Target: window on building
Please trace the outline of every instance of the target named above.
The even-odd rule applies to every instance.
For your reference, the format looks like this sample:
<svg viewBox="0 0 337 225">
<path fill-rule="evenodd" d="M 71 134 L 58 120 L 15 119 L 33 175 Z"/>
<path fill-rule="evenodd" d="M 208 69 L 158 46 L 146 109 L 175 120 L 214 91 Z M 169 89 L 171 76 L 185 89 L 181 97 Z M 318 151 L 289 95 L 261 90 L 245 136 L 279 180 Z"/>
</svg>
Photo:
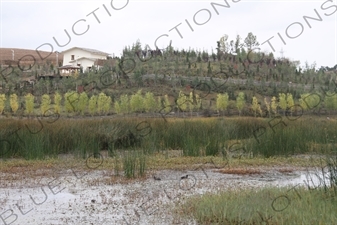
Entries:
<svg viewBox="0 0 337 225">
<path fill-rule="evenodd" d="M 74 60 L 75 59 L 75 55 L 71 55 L 71 60 Z"/>
</svg>

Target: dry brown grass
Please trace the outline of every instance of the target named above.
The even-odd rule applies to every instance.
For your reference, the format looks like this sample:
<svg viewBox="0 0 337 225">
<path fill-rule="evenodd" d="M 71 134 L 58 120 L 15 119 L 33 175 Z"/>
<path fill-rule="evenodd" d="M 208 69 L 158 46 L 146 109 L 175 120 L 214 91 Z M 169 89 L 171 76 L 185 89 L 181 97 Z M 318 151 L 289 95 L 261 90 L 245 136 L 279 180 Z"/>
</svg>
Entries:
<svg viewBox="0 0 337 225">
<path fill-rule="evenodd" d="M 36 50 L 23 49 L 13 48 L 0 48 L 0 64 L 4 64 L 7 65 L 10 63 L 13 65 L 17 65 L 18 62 L 20 58 L 25 57 L 20 61 L 20 65 L 24 65 L 33 64 L 35 60 L 30 56 L 26 56 L 28 55 L 32 55 L 35 59 L 37 64 L 39 64 L 43 63 L 43 62 L 40 57 L 36 51 Z M 44 60 L 49 60 L 52 64 L 56 65 L 56 53 L 53 52 L 49 57 Z M 50 53 L 51 52 L 45 51 L 39 51 L 39 52 L 43 58 L 47 57 Z M 61 62 L 63 61 L 63 54 L 59 54 L 58 57 L 58 61 Z M 12 51 L 10 50 L 14 50 L 14 61 L 12 61 Z"/>
</svg>

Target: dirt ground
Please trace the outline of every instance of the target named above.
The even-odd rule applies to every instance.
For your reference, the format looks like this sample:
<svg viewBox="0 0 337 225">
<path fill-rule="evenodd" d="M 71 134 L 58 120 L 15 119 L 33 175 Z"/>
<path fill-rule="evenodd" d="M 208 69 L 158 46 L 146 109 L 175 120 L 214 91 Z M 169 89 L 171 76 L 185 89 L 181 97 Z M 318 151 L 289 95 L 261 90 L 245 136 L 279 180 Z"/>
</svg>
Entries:
<svg viewBox="0 0 337 225">
<path fill-rule="evenodd" d="M 0 172 L 0 224 L 55 224 L 118 224 L 196 224 L 195 221 L 179 218 L 173 209 L 175 205 L 180 205 L 188 196 L 201 195 L 208 192 L 213 193 L 234 189 L 252 188 L 256 189 L 267 186 L 308 185 L 308 174 L 313 174 L 314 170 L 291 166 L 267 166 L 244 170 L 239 168 L 217 169 L 213 168 L 188 170 L 170 170 L 148 171 L 146 178 L 128 180 L 116 175 L 113 170 L 87 170 L 77 169 L 76 166 L 65 163 L 58 168 L 45 169 L 37 169 L 33 172 L 24 173 L 24 168 L 19 166 L 16 173 L 15 168 L 11 168 L 11 172 Z M 312 184 L 317 186 L 318 178 L 312 175 Z"/>
</svg>

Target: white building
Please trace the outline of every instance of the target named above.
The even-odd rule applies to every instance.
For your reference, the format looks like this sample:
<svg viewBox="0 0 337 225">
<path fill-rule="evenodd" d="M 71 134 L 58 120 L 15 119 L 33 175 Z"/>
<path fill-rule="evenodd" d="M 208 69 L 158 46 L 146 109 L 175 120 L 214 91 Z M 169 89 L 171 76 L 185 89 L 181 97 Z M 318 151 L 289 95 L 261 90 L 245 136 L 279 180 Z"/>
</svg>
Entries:
<svg viewBox="0 0 337 225">
<path fill-rule="evenodd" d="M 69 49 L 62 52 L 63 56 L 63 66 L 58 69 L 60 69 L 62 74 L 62 69 L 63 70 L 67 70 L 67 68 L 71 68 L 82 67 L 83 71 L 90 70 L 94 65 L 98 67 L 99 67 L 98 63 L 97 62 L 99 61 L 106 60 L 110 53 L 106 53 L 98 50 L 86 48 L 76 47 L 74 47 Z M 64 72 L 66 73 L 66 71 L 63 71 Z"/>
</svg>

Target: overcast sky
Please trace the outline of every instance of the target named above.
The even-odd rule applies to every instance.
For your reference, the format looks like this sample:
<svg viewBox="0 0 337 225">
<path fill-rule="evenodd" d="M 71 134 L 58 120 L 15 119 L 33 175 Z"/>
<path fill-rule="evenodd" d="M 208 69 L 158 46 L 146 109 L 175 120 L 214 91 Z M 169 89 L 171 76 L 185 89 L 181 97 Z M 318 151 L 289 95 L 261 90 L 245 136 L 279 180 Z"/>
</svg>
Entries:
<svg viewBox="0 0 337 225">
<path fill-rule="evenodd" d="M 160 36 L 166 34 L 157 41 L 158 48 L 165 48 L 171 39 L 173 48 L 182 49 L 193 48 L 199 50 L 215 51 L 216 43 L 224 34 L 228 34 L 230 40 L 235 38 L 238 33 L 243 39 L 251 32 L 256 35 L 259 42 L 262 51 L 274 52 L 275 57 L 281 56 L 280 49 L 284 51 L 283 55 L 293 60 L 299 60 L 303 66 L 306 61 L 311 65 L 316 62 L 318 68 L 322 66 L 333 66 L 337 64 L 337 0 L 305 1 L 268 0 L 270 1 L 229 0 L 197 1 L 193 0 L 175 1 L 114 0 L 94 1 L 79 0 L 65 1 L 11 1 L 1 0 L 1 35 L 0 46 L 4 48 L 16 48 L 35 49 L 43 44 L 39 50 L 51 51 L 50 45 L 53 46 L 53 51 L 63 51 L 72 47 L 85 47 L 100 50 L 120 57 L 123 47 L 134 44 L 138 38 L 143 45 L 148 44 L 151 48 L 155 48 L 154 42 Z M 315 18 L 321 17 L 321 21 L 310 19 L 304 20 L 304 16 Z M 65 28 L 71 37 L 70 43 L 65 31 Z M 53 36 L 58 41 L 62 48 L 54 41 Z M 266 41 L 270 39 L 270 45 Z M 283 39 L 279 37 L 278 32 Z"/>
</svg>

